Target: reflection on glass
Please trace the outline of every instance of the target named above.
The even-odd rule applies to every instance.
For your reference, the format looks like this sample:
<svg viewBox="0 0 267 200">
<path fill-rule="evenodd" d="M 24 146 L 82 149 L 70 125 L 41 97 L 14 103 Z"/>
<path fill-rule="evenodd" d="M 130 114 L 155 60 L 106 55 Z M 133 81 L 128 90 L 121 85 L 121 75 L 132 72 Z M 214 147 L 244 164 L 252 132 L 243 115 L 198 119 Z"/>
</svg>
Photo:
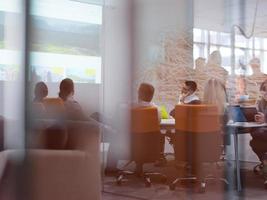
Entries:
<svg viewBox="0 0 267 200">
<path fill-rule="evenodd" d="M 262 45 L 263 41 L 262 38 L 255 37 L 254 39 L 255 45 L 255 49 L 262 49 Z"/>
<path fill-rule="evenodd" d="M 24 44 L 24 15 L 21 1 L 15 0 L 2 0 L 0 4 L 0 99 L 1 97 L 0 106 L 0 116 L 3 116 L 4 124 L 4 145 L 5 149 L 14 148 L 24 148 L 24 85 L 24 52 L 22 51 Z"/>
</svg>

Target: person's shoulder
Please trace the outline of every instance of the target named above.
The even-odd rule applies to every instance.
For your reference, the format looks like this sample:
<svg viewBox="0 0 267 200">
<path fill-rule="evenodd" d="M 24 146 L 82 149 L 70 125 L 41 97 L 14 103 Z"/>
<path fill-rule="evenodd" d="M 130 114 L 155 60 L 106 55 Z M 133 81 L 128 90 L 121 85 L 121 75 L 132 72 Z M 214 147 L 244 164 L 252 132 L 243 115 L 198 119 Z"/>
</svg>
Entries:
<svg viewBox="0 0 267 200">
<path fill-rule="evenodd" d="M 193 100 L 187 104 L 197 105 L 202 103 L 201 102 L 199 99 L 198 99 L 194 99 L 196 100 Z"/>
</svg>

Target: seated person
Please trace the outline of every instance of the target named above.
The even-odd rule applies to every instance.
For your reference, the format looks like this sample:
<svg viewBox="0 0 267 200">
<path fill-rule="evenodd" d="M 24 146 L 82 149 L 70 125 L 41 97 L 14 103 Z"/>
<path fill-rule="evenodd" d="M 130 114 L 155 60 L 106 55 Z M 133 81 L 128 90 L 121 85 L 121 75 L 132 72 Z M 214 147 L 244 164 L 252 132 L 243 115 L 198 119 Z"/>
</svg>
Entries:
<svg viewBox="0 0 267 200">
<path fill-rule="evenodd" d="M 47 97 L 48 93 L 48 89 L 47 85 L 43 82 L 39 82 L 35 85 L 34 94 L 35 96 L 33 100 L 34 103 L 42 103 L 43 99 Z"/>
<path fill-rule="evenodd" d="M 66 110 L 67 119 L 82 120 L 87 120 L 88 118 L 83 112 L 81 107 L 79 103 L 78 102 L 74 100 L 74 84 L 72 80 L 68 78 L 64 79 L 63 79 L 60 84 L 59 98 L 60 98 L 64 101 L 64 105 Z"/>
<path fill-rule="evenodd" d="M 35 85 L 34 94 L 34 98 L 32 103 L 31 112 L 33 118 L 41 118 L 45 116 L 46 112 L 45 108 L 43 104 L 43 100 L 47 97 L 48 93 L 48 89 L 47 85 L 43 82 L 39 82 Z"/>
<path fill-rule="evenodd" d="M 158 118 L 160 124 L 161 118 L 161 113 L 159 107 L 154 103 L 152 101 L 154 94 L 154 88 L 151 84 L 145 83 L 141 83 L 138 90 L 138 103 L 134 106 L 141 107 L 156 107 L 158 111 Z M 166 162 L 164 155 L 165 137 L 164 135 L 161 135 L 160 142 L 161 159 L 154 164 L 158 166 L 165 164 Z"/>
<path fill-rule="evenodd" d="M 196 82 L 192 81 L 185 81 L 183 85 L 179 99 L 178 104 L 200 104 L 201 102 L 199 98 L 195 93 L 197 89 L 197 85 Z M 173 109 L 170 113 L 171 116 L 174 117 L 175 117 L 175 109 Z"/>
<path fill-rule="evenodd" d="M 252 149 L 257 155 L 260 161 L 261 161 L 262 163 L 264 154 L 267 152 L 267 128 L 265 127 L 261 127 L 263 128 L 258 128 L 253 131 L 252 130 L 251 137 L 252 135 L 252 140 L 250 141 L 250 145 Z M 259 123 L 266 123 L 267 121 L 267 80 L 265 80 L 260 86 L 260 91 L 262 96 L 260 100 L 259 100 L 257 104 L 258 106 L 258 111 L 259 111 L 257 115 L 255 115 L 255 121 Z"/>
</svg>

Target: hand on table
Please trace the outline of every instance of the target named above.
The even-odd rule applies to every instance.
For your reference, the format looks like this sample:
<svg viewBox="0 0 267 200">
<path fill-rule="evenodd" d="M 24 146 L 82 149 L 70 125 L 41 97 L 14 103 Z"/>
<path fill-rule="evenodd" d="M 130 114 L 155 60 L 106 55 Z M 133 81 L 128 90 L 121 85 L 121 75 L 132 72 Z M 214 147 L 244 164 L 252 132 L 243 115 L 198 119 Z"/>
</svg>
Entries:
<svg viewBox="0 0 267 200">
<path fill-rule="evenodd" d="M 265 117 L 263 113 L 262 112 L 258 112 L 254 117 L 255 117 L 255 121 L 258 123 L 264 123 L 265 121 Z"/>
</svg>

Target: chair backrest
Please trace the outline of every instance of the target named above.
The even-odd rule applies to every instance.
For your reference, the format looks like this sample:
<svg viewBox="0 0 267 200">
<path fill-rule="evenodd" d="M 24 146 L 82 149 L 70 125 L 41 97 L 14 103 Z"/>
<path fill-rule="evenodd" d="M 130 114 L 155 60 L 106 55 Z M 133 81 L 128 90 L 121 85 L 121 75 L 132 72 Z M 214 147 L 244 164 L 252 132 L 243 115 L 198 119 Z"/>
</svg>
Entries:
<svg viewBox="0 0 267 200">
<path fill-rule="evenodd" d="M 46 110 L 46 117 L 49 118 L 61 118 L 65 116 L 65 108 L 63 100 L 59 98 L 46 98 L 43 100 L 43 104 Z"/>
<path fill-rule="evenodd" d="M 156 107 L 139 107 L 135 108 L 132 108 L 131 115 L 131 129 L 133 133 L 142 133 L 155 132 L 160 130 L 160 127 L 158 117 L 158 112 Z"/>
<path fill-rule="evenodd" d="M 135 161 L 140 163 L 153 162 L 159 158 L 160 154 L 160 127 L 158 117 L 158 112 L 156 107 L 139 107 L 137 108 L 132 108 L 131 113 L 131 129 L 132 135 L 131 133 L 132 139 L 132 157 Z"/>
<path fill-rule="evenodd" d="M 218 111 L 218 107 L 211 105 L 177 105 L 175 108 L 175 126 L 176 132 L 174 138 L 174 143 L 175 157 L 177 161 L 182 161 L 191 163 L 213 162 L 218 161 L 221 151 L 222 138 L 221 133 L 220 117 Z"/>
</svg>

